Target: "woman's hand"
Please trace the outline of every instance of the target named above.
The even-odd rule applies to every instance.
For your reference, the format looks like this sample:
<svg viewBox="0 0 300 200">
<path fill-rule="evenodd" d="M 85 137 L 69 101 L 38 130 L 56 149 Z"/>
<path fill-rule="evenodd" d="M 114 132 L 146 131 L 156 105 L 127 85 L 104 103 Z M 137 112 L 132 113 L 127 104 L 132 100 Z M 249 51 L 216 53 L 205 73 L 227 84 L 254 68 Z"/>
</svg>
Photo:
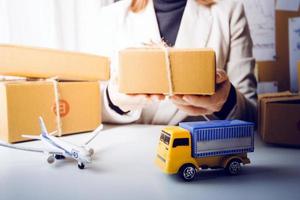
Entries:
<svg viewBox="0 0 300 200">
<path fill-rule="evenodd" d="M 119 92 L 118 87 L 117 78 L 113 78 L 109 83 L 108 87 L 108 91 L 109 97 L 111 101 L 114 105 L 118 107 L 124 112 L 140 109 L 144 108 L 144 107 L 153 103 L 164 99 L 166 97 L 163 95 L 157 95 L 141 94 L 129 95 L 122 93 Z"/>
<path fill-rule="evenodd" d="M 225 71 L 220 69 L 217 70 L 216 87 L 216 92 L 215 94 L 211 96 L 197 95 L 176 95 L 171 98 L 173 102 L 177 107 L 179 109 L 185 112 L 189 115 L 192 116 L 209 115 L 219 111 L 222 109 L 229 95 L 231 84 Z"/>
</svg>

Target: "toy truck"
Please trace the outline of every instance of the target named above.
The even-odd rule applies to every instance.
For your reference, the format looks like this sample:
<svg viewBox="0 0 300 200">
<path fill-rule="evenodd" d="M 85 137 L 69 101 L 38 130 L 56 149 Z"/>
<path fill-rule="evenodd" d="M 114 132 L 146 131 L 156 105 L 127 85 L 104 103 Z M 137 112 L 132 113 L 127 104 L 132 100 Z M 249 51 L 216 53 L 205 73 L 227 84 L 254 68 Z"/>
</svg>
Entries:
<svg viewBox="0 0 300 200">
<path fill-rule="evenodd" d="M 250 161 L 246 153 L 254 151 L 254 123 L 237 120 L 214 120 L 216 121 L 184 122 L 179 124 L 179 126 L 169 126 L 162 129 L 158 146 L 156 159 L 155 161 L 162 171 L 168 174 L 178 174 L 184 181 L 192 181 L 197 173 L 202 169 L 209 169 L 224 168 L 229 175 L 236 175 L 240 172 L 241 164 L 249 164 Z"/>
</svg>

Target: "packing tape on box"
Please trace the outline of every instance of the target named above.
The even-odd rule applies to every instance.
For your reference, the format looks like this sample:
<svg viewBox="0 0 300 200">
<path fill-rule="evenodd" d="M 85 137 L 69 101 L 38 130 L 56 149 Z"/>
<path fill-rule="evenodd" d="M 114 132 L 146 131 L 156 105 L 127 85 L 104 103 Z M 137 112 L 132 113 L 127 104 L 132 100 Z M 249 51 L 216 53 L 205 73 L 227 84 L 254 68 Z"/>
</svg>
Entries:
<svg viewBox="0 0 300 200">
<path fill-rule="evenodd" d="M 168 87 L 169 91 L 168 92 L 168 96 L 172 96 L 174 95 L 172 74 L 171 67 L 170 59 L 169 48 L 164 46 L 162 48 L 164 52 L 165 56 L 166 68 L 167 73 Z"/>
<path fill-rule="evenodd" d="M 62 136 L 62 122 L 60 114 L 60 97 L 58 88 L 58 84 L 57 77 L 54 77 L 46 79 L 35 79 L 18 77 L 0 76 L 0 81 L 24 81 L 28 80 L 33 81 L 42 81 L 49 82 L 53 84 L 54 92 L 54 100 L 56 117 L 55 122 L 57 130 L 57 136 Z"/>
<path fill-rule="evenodd" d="M 54 78 L 49 78 L 45 80 L 48 81 L 52 83 L 53 83 L 54 93 L 55 110 L 56 116 L 56 122 L 57 132 L 58 136 L 62 136 L 62 122 L 60 114 L 60 97 L 58 88 L 58 84 L 57 77 L 52 77 Z"/>
<path fill-rule="evenodd" d="M 168 92 L 167 96 L 169 96 L 169 97 L 174 95 L 174 87 L 172 75 L 172 68 L 170 60 L 170 53 L 169 48 L 170 48 L 163 40 L 157 43 L 158 42 L 153 42 L 151 39 L 150 43 L 143 43 L 143 46 L 149 48 L 157 48 L 161 49 L 164 53 L 166 66 L 167 77 L 168 85 Z"/>
</svg>

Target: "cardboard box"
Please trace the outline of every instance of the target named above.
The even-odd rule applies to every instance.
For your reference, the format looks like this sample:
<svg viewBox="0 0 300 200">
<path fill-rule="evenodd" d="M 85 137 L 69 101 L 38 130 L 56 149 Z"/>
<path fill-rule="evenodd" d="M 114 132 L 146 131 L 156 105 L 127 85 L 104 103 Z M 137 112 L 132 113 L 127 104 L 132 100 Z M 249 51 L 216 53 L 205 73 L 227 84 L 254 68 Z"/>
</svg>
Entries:
<svg viewBox="0 0 300 200">
<path fill-rule="evenodd" d="M 262 137 L 263 141 L 268 143 L 288 145 L 300 145 L 300 95 L 294 95 L 290 93 L 286 92 L 284 93 L 277 93 L 260 95 L 259 100 L 259 131 Z"/>
<path fill-rule="evenodd" d="M 109 67 L 109 59 L 105 57 L 85 54 L 40 48 L 33 48 L 20 46 L 6 45 L 0 45 L 0 75 L 32 77 L 35 78 L 44 78 L 57 77 L 61 80 L 105 80 L 109 79 L 110 70 Z"/>
<path fill-rule="evenodd" d="M 144 93 L 151 94 L 167 94 L 169 90 L 167 67 L 165 53 L 162 49 L 156 48 L 138 48 L 136 49 L 128 49 L 120 51 L 119 56 L 119 91 L 123 93 L 132 94 Z M 169 53 L 169 57 L 171 68 L 171 78 L 173 86 L 173 94 L 196 94 L 211 95 L 215 93 L 216 65 L 215 54 L 213 50 L 209 49 L 170 49 Z"/>
<path fill-rule="evenodd" d="M 0 139 L 11 143 L 29 140 L 20 136 L 23 134 L 27 134 L 40 135 L 40 129 L 38 121 L 38 117 L 41 116 L 44 118 L 48 131 L 51 132 L 57 130 L 56 121 L 56 108 L 54 93 L 54 88 L 53 83 L 42 81 L 9 81 L 5 82 L 0 82 Z M 101 104 L 99 84 L 98 82 L 60 82 L 58 86 L 60 98 L 60 103 L 59 107 L 62 125 L 62 133 L 67 134 L 90 131 L 99 126 L 101 122 Z"/>
</svg>

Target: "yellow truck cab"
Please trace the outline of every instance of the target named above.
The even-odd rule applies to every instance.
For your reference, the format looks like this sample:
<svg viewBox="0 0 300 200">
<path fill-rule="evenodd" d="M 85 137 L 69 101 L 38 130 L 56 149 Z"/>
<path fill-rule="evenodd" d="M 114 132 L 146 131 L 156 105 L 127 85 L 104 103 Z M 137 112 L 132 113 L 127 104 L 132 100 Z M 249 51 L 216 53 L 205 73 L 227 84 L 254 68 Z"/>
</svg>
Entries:
<svg viewBox="0 0 300 200">
<path fill-rule="evenodd" d="M 251 162 L 247 157 L 247 152 L 251 152 L 254 151 L 253 131 L 254 127 L 254 123 L 245 122 L 238 120 L 215 120 L 217 121 L 201 122 L 190 122 L 180 123 L 179 126 L 173 126 L 165 127 L 161 132 L 160 139 L 157 150 L 156 163 L 163 172 L 169 174 L 177 174 L 186 181 L 190 181 L 194 179 L 195 175 L 200 169 L 215 168 L 225 168 L 228 173 L 232 175 L 238 174 L 242 164 L 247 164 Z"/>
</svg>

